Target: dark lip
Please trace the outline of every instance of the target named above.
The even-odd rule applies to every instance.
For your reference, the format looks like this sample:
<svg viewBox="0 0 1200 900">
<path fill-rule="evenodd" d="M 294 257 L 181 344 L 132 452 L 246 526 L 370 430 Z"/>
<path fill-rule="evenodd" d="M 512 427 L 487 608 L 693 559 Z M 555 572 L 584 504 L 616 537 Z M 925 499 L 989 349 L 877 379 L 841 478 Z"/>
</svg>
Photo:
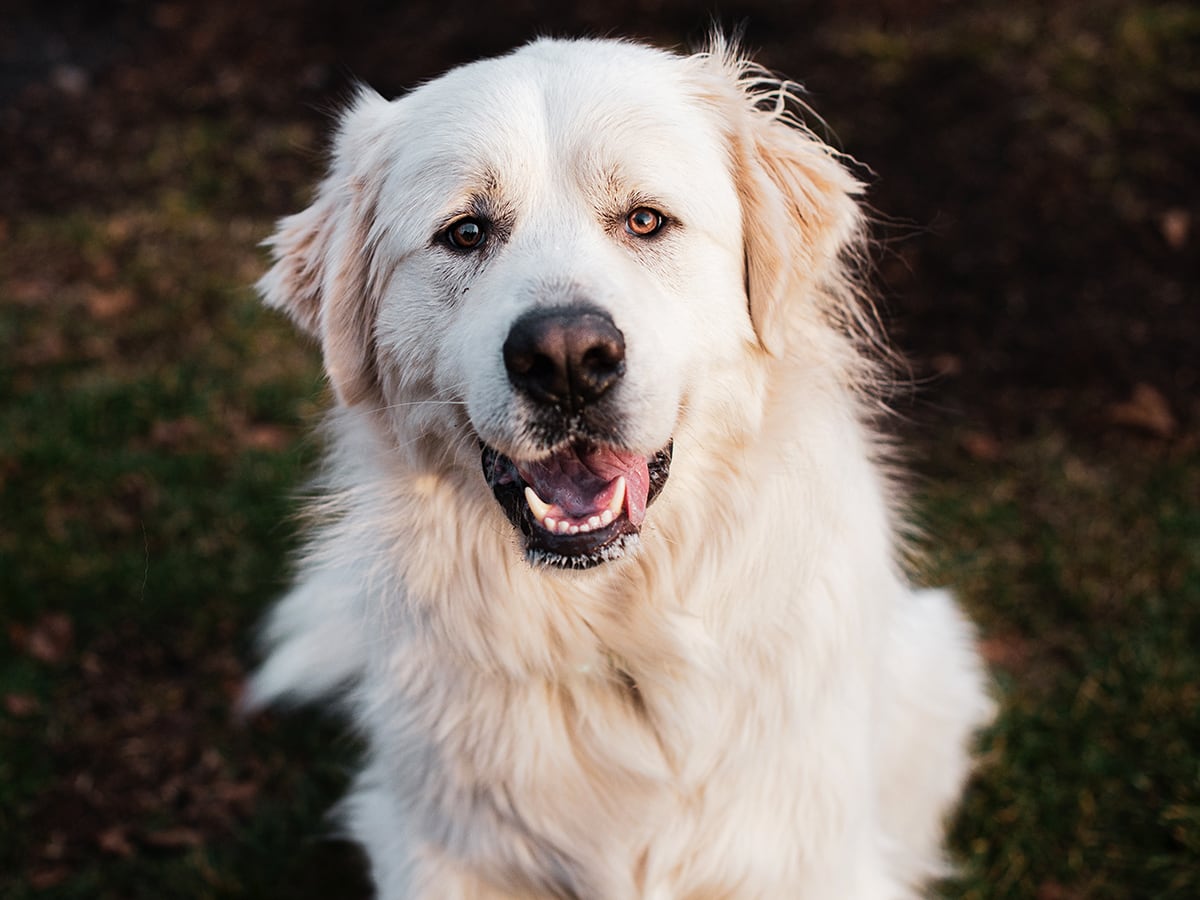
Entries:
<svg viewBox="0 0 1200 900">
<path fill-rule="evenodd" d="M 590 532 L 573 535 L 550 533 L 535 522 L 524 496 L 525 482 L 520 476 L 514 463 L 499 451 L 482 442 L 481 463 L 484 477 L 497 501 L 511 522 L 521 534 L 526 557 L 531 564 L 578 570 L 588 569 L 619 558 L 636 545 L 639 539 L 639 529 L 623 514 L 609 525 Z M 653 455 L 648 462 L 650 480 L 646 506 L 653 503 L 667 481 L 673 453 L 673 443 L 669 442 L 664 448 Z"/>
</svg>

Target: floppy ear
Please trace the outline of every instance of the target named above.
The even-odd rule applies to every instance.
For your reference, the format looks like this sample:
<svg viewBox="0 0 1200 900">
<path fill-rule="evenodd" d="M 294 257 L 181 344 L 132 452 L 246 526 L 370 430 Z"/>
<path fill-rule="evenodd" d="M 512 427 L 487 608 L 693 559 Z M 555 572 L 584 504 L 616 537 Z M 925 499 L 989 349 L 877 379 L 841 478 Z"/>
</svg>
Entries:
<svg viewBox="0 0 1200 900">
<path fill-rule="evenodd" d="M 339 402 L 349 406 L 378 396 L 374 325 L 379 300 L 373 261 L 377 236 L 374 228 L 383 148 L 382 120 L 390 105 L 381 96 L 362 88 L 342 118 L 334 142 L 330 167 L 310 207 L 279 221 L 275 234 L 264 243 L 271 249 L 273 265 L 256 285 L 264 303 L 287 313 L 322 345 L 325 367 Z"/>
<path fill-rule="evenodd" d="M 746 281 L 751 317 L 762 346 L 773 356 L 782 356 L 789 343 L 788 336 L 795 324 L 816 315 L 825 315 L 842 324 L 858 318 L 850 268 L 845 257 L 858 251 L 862 236 L 862 215 L 856 199 L 862 187 L 838 160 L 836 153 L 801 123 L 792 110 L 803 105 L 796 85 L 773 78 L 752 63 L 739 57 L 735 49 L 719 40 L 708 58 L 717 61 L 736 90 L 732 140 L 735 177 L 742 206 Z"/>
</svg>

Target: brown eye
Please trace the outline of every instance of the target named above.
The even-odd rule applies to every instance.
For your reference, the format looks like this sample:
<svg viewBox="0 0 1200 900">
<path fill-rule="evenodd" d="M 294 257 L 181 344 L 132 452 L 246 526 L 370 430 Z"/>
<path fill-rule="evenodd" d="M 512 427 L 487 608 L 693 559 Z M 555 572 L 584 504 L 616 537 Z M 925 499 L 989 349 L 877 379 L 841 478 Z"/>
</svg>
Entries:
<svg viewBox="0 0 1200 900">
<path fill-rule="evenodd" d="M 484 224 L 481 220 L 473 218 L 465 218 L 456 222 L 449 227 L 446 233 L 446 239 L 450 245 L 457 249 L 464 250 L 476 249 L 484 243 L 486 235 L 486 230 Z"/>
<path fill-rule="evenodd" d="M 648 237 L 658 232 L 663 226 L 665 222 L 664 216 L 657 211 L 648 207 L 639 207 L 630 212 L 625 221 L 625 228 L 628 233 L 640 237 Z"/>
</svg>

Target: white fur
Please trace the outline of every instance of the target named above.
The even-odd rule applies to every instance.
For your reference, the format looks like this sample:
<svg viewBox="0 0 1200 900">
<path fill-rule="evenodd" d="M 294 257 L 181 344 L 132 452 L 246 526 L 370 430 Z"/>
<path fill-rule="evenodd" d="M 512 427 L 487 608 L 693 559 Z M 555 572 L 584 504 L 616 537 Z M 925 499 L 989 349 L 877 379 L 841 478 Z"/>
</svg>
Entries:
<svg viewBox="0 0 1200 900">
<path fill-rule="evenodd" d="M 910 898 L 942 870 L 941 831 L 969 769 L 969 735 L 991 715 L 971 629 L 946 593 L 910 590 L 897 563 L 893 493 L 866 413 L 873 378 L 850 258 L 862 240 L 857 185 L 830 150 L 791 119 L 789 91 L 722 46 L 690 58 L 616 41 L 538 41 L 508 56 L 460 68 L 391 103 L 364 90 L 342 122 L 328 174 L 311 208 L 282 222 L 273 242 L 276 264 L 259 285 L 267 301 L 288 311 L 320 341 L 339 404 L 330 416 L 325 496 L 296 587 L 274 610 L 266 632 L 269 655 L 251 684 L 251 705 L 339 693 L 369 745 L 368 759 L 344 808 L 351 831 L 366 848 L 381 898 Z M 479 439 L 515 457 L 532 453 L 499 348 L 521 312 L 577 295 L 608 312 L 627 339 L 626 373 L 616 391 L 627 448 L 650 454 L 674 438 L 671 478 L 648 514 L 636 552 L 580 573 L 531 566 L 479 470 Z M 512 229 L 483 253 L 455 255 L 436 243 L 438 230 L 484 189 L 506 209 Z M 636 242 L 605 218 L 644 203 L 665 211 L 675 225 L 656 242 Z"/>
</svg>

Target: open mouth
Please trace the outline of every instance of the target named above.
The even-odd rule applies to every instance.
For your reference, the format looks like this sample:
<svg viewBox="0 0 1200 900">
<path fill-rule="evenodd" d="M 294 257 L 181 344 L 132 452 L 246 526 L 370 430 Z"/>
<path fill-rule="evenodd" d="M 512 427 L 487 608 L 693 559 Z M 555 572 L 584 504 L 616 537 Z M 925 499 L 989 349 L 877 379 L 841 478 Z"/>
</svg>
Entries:
<svg viewBox="0 0 1200 900">
<path fill-rule="evenodd" d="M 649 458 L 610 447 L 573 442 L 535 462 L 516 462 L 484 444 L 481 459 L 484 475 L 499 504 L 524 537 L 526 557 L 533 563 L 582 570 L 621 557 L 637 540 L 649 504 L 656 498 L 668 478 L 673 446 L 669 444 Z"/>
</svg>

